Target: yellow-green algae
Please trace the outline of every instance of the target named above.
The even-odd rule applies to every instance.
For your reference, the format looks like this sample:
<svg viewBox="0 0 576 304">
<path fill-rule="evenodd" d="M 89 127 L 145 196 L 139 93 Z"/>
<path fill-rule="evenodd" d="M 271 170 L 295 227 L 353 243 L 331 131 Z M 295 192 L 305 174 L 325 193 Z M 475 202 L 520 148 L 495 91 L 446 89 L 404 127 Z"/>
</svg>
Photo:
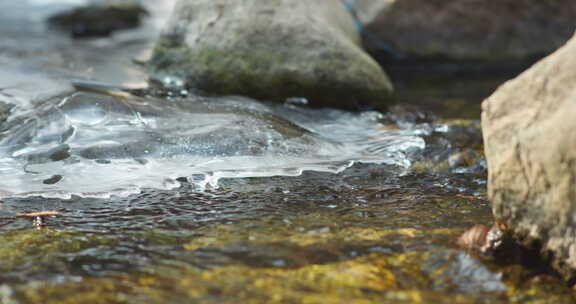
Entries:
<svg viewBox="0 0 576 304">
<path fill-rule="evenodd" d="M 443 228 L 432 230 L 423 231 L 411 228 L 402 228 L 391 230 L 355 227 L 347 227 L 335 221 L 334 217 L 324 214 L 311 214 L 287 221 L 277 221 L 272 218 L 265 220 L 269 225 L 252 229 L 239 229 L 235 226 L 224 225 L 214 227 L 202 237 L 195 239 L 183 246 L 188 250 L 193 250 L 205 247 L 221 246 L 231 241 L 245 240 L 254 243 L 273 243 L 278 242 L 289 243 L 299 246 L 321 245 L 325 248 L 330 245 L 369 242 L 381 242 L 390 237 L 396 240 L 407 238 L 430 236 L 434 233 L 457 235 L 463 229 L 449 229 Z M 317 231 L 302 228 L 312 225 L 325 227 Z"/>
<path fill-rule="evenodd" d="M 35 264 L 48 263 L 54 258 L 53 254 L 62 254 L 76 252 L 99 245 L 113 245 L 115 240 L 108 238 L 98 237 L 93 235 L 70 231 L 62 231 L 47 229 L 34 229 L 29 229 L 4 232 L 0 233 L 0 271 L 5 272 L 13 270 L 14 268 L 25 264 L 32 268 Z"/>
<path fill-rule="evenodd" d="M 422 262 L 428 259 L 431 253 L 425 249 L 395 253 L 376 252 L 352 258 L 328 261 L 324 263 L 310 263 L 295 267 L 254 267 L 240 263 L 220 266 L 193 266 L 184 262 L 168 261 L 143 269 L 137 273 L 87 278 L 81 281 L 50 285 L 23 285 L 19 287 L 15 298 L 25 303 L 195 303 L 390 303 L 572 303 L 574 294 L 570 289 L 558 285 L 558 281 L 550 277 L 539 277 L 528 282 L 512 278 L 507 282 L 508 291 L 500 293 L 486 293 L 481 297 L 459 293 L 448 293 L 430 288 L 436 274 L 426 274 L 421 268 Z M 192 237 L 181 246 L 187 251 L 193 252 L 209 248 L 221 248 L 240 242 L 245 242 L 251 246 L 269 246 L 272 250 L 275 244 L 282 243 L 305 252 L 315 248 L 337 251 L 342 247 L 380 244 L 385 245 L 396 240 L 408 247 L 416 241 L 457 236 L 463 229 L 421 229 L 409 228 L 387 229 L 375 227 L 361 227 L 345 221 L 336 222 L 334 216 L 319 213 L 280 219 L 268 218 L 232 225 L 217 225 L 203 229 L 201 237 Z M 84 245 L 73 242 L 69 247 L 63 240 L 73 236 L 67 232 L 43 231 L 28 231 L 10 245 L 23 249 L 22 255 L 33 254 L 39 250 L 77 250 Z M 149 232 L 150 239 L 156 239 L 160 232 Z M 309 230 L 313 227 L 327 225 L 328 229 Z M 171 241 L 169 237 L 160 238 L 162 243 Z M 36 247 L 34 251 L 24 248 L 29 246 Z M 56 241 L 56 245 L 48 245 L 50 240 Z M 548 292 L 552 287 L 555 293 Z"/>
<path fill-rule="evenodd" d="M 455 303 L 479 303 L 486 302 L 461 294 L 445 294 L 421 288 L 404 288 L 397 283 L 395 274 L 387 268 L 395 264 L 402 267 L 406 264 L 417 262 L 421 257 L 416 254 L 410 254 L 387 257 L 381 254 L 372 254 L 354 260 L 323 265 L 312 265 L 295 269 L 278 269 L 270 268 L 256 269 L 244 266 L 228 266 L 210 270 L 164 271 L 160 268 L 147 275 L 122 276 L 96 279 L 90 279 L 58 286 L 48 286 L 38 289 L 26 289 L 21 298 L 28 302 L 61 303 L 142 303 L 161 303 L 203 302 L 220 303 L 337 303 L 351 302 L 356 303 L 440 303 L 448 301 Z M 527 290 L 512 290 L 509 294 L 489 298 L 492 303 L 571 303 L 572 297 L 567 290 L 550 295 L 545 286 L 533 285 Z M 414 278 L 424 280 L 417 275 L 413 274 Z"/>
<path fill-rule="evenodd" d="M 3 246 L 0 250 L 0 261 L 9 261 L 11 270 L 39 264 L 35 271 L 49 271 L 52 258 L 61 253 L 72 253 L 101 246 L 114 247 L 118 241 L 157 249 L 143 249 L 160 257 L 127 271 L 103 275 L 85 275 L 78 281 L 35 281 L 10 284 L 14 294 L 9 298 L 24 303 L 301 303 L 552 303 L 573 303 L 575 292 L 550 275 L 535 275 L 521 267 L 486 264 L 490 273 L 502 273 L 502 279 L 492 279 L 506 288 L 501 290 L 460 291 L 454 288 L 466 274 L 455 272 L 451 257 L 465 254 L 454 247 L 455 239 L 472 223 L 490 224 L 490 211 L 481 198 L 465 194 L 439 192 L 378 187 L 364 189 L 353 196 L 370 202 L 360 204 L 356 203 L 334 209 L 312 206 L 299 208 L 299 212 L 246 219 L 227 224 L 210 224 L 196 229 L 175 231 L 158 229 L 126 231 L 114 236 L 44 229 L 3 232 L 0 236 Z M 463 261 L 472 262 L 471 271 L 484 266 L 467 256 Z"/>
</svg>

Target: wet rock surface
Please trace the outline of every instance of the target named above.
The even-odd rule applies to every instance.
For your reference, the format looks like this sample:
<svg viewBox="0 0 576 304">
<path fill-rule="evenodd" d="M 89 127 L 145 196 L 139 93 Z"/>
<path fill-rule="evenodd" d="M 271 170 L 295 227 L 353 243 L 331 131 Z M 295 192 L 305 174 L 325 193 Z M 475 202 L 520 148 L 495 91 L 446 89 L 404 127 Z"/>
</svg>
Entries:
<svg viewBox="0 0 576 304">
<path fill-rule="evenodd" d="M 152 76 L 161 82 L 178 83 L 212 94 L 236 94 L 261 99 L 283 101 L 287 98 L 298 97 L 306 98 L 311 106 L 356 109 L 368 106 L 384 107 L 389 100 L 392 86 L 382 69 L 361 49 L 358 35 L 351 18 L 339 1 L 318 1 L 298 2 L 281 0 L 273 1 L 199 1 L 181 0 L 176 9 L 169 28 L 157 45 L 149 66 Z"/>
<path fill-rule="evenodd" d="M 367 46 L 372 52 L 383 52 L 393 56 L 435 59 L 500 61 L 526 59 L 546 55 L 558 48 L 568 40 L 576 28 L 576 3 L 569 1 L 547 1 L 519 0 L 494 1 L 486 0 L 409 0 L 387 1 L 356 0 L 351 2 L 356 8 L 358 17 L 369 34 L 366 40 Z"/>
<path fill-rule="evenodd" d="M 482 123 L 489 173 L 489 197 L 493 201 L 495 218 L 528 244 L 538 243 L 544 255 L 552 259 L 557 270 L 569 278 L 574 277 L 576 266 L 576 236 L 574 232 L 575 223 L 573 215 L 576 210 L 576 149 L 575 119 L 576 115 L 576 39 L 574 38 L 563 47 L 553 54 L 539 62 L 523 74 L 499 88 L 494 94 L 483 103 Z"/>
</svg>

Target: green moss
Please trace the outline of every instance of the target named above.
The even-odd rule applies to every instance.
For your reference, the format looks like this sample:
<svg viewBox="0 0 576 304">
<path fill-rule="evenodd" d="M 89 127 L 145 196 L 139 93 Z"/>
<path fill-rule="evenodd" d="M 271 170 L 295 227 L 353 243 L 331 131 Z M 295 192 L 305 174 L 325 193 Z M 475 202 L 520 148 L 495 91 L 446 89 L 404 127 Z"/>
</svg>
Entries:
<svg viewBox="0 0 576 304">
<path fill-rule="evenodd" d="M 0 234 L 0 262 L 0 271 L 7 272 L 21 267 L 24 265 L 34 265 L 49 264 L 56 258 L 55 256 L 67 253 L 78 252 L 85 249 L 95 247 L 99 245 L 111 245 L 116 242 L 112 239 L 83 234 L 78 232 L 60 231 L 45 229 L 38 230 L 32 229 L 7 232 Z"/>
<path fill-rule="evenodd" d="M 377 64 L 361 53 L 344 55 L 335 51 L 316 52 L 305 50 L 298 52 L 291 48 L 235 48 L 196 45 L 193 49 L 182 46 L 181 38 L 164 37 L 156 48 L 152 59 L 148 64 L 150 73 L 154 79 L 161 79 L 167 76 L 185 80 L 187 86 L 212 94 L 221 95 L 243 95 L 256 98 L 283 102 L 287 97 L 307 97 L 312 105 L 354 108 L 364 104 L 384 104 L 390 101 L 391 88 L 386 78 Z M 347 58 L 357 56 L 354 60 Z"/>
<path fill-rule="evenodd" d="M 182 258 L 169 259 L 143 269 L 137 273 L 87 278 L 79 282 L 67 282 L 55 285 L 37 285 L 33 283 L 21 285 L 16 289 L 15 299 L 27 303 L 174 303 L 191 302 L 214 303 L 425 303 L 547 303 L 547 288 L 555 288 L 554 303 L 570 303 L 573 298 L 570 290 L 551 281 L 549 286 L 514 279 L 508 283 L 510 287 L 506 293 L 481 292 L 470 295 L 463 293 L 451 293 L 435 290 L 430 287 L 436 276 L 445 274 L 446 261 L 430 268 L 430 258 L 434 251 L 427 249 L 434 244 L 447 244 L 446 239 L 455 239 L 464 229 L 447 229 L 444 221 L 438 222 L 432 230 L 424 222 L 412 221 L 422 226 L 417 229 L 408 224 L 388 228 L 378 227 L 376 219 L 366 218 L 360 219 L 337 212 L 316 212 L 301 215 L 281 218 L 271 217 L 228 225 L 207 226 L 193 235 L 173 237 L 173 232 L 151 231 L 135 235 L 139 240 L 156 245 L 169 245 L 182 244 Z M 1 239 L 14 249 L 23 249 L 20 254 L 29 257 L 37 252 L 72 252 L 88 246 L 96 246 L 104 241 L 88 237 L 82 242 L 79 233 L 47 231 L 10 232 Z M 234 258 L 232 262 L 210 264 L 196 261 L 194 257 L 217 256 L 224 253 Z M 454 205 L 445 200 L 432 203 L 439 209 L 454 210 L 455 214 L 467 209 L 466 204 Z M 249 252 L 255 260 L 284 259 L 285 264 L 276 266 L 254 263 L 239 254 Z M 415 218 L 431 218 L 435 208 L 421 206 L 409 213 Z M 386 224 L 406 217 L 406 214 L 390 212 Z M 517 271 L 511 268 L 507 275 L 512 278 Z M 458 278 L 442 277 L 448 282 Z M 368 208 L 376 213 L 376 206 Z M 370 248 L 379 249 L 371 253 Z M 10 258 L 17 262 L 20 258 Z"/>
</svg>

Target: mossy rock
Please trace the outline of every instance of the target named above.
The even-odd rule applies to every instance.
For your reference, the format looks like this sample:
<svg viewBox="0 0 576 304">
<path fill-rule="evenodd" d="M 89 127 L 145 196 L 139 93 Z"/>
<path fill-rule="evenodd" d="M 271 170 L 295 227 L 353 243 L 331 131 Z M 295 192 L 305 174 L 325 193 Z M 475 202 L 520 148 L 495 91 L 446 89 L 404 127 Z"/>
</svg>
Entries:
<svg viewBox="0 0 576 304">
<path fill-rule="evenodd" d="M 392 85 L 378 64 L 361 49 L 353 21 L 338 1 L 233 1 L 195 1 L 183 0 L 178 4 L 169 29 L 161 38 L 148 65 L 152 77 L 158 80 L 169 79 L 178 79 L 183 81 L 186 87 L 217 95 L 243 95 L 255 98 L 282 101 L 292 97 L 302 97 L 308 99 L 310 105 L 319 107 L 360 108 L 368 106 L 383 107 L 390 99 Z"/>
</svg>

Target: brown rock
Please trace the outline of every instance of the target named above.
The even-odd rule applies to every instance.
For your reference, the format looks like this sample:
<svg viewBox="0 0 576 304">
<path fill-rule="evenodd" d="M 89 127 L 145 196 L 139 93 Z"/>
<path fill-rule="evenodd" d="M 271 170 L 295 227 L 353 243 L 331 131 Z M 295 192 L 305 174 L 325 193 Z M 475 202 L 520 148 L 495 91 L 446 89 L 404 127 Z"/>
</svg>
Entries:
<svg viewBox="0 0 576 304">
<path fill-rule="evenodd" d="M 548 54 L 566 42 L 576 28 L 576 1 L 568 0 L 430 0 L 351 0 L 356 7 L 358 16 L 369 32 L 382 41 L 387 43 L 399 52 L 409 56 L 445 58 L 460 60 L 498 60 L 521 59 Z M 373 51 L 379 49 L 372 39 L 367 39 L 368 45 Z"/>
<path fill-rule="evenodd" d="M 553 54 L 539 62 L 515 79 L 503 85 L 483 103 L 482 124 L 489 175 L 488 188 L 489 196 L 493 203 L 493 210 L 496 220 L 500 222 L 527 244 L 535 241 L 542 246 L 543 253 L 551 253 L 555 268 L 567 277 L 573 277 L 576 273 L 576 36 L 564 46 Z"/>
<path fill-rule="evenodd" d="M 487 226 L 478 224 L 465 231 L 457 240 L 457 245 L 470 252 L 475 252 L 487 255 L 491 254 L 501 245 L 503 236 L 501 230 L 496 226 L 489 227 Z"/>
<path fill-rule="evenodd" d="M 458 238 L 457 243 L 460 247 L 468 250 L 479 249 L 485 245 L 487 236 L 490 228 L 484 225 L 476 225 L 471 228 L 467 230 Z"/>
</svg>

